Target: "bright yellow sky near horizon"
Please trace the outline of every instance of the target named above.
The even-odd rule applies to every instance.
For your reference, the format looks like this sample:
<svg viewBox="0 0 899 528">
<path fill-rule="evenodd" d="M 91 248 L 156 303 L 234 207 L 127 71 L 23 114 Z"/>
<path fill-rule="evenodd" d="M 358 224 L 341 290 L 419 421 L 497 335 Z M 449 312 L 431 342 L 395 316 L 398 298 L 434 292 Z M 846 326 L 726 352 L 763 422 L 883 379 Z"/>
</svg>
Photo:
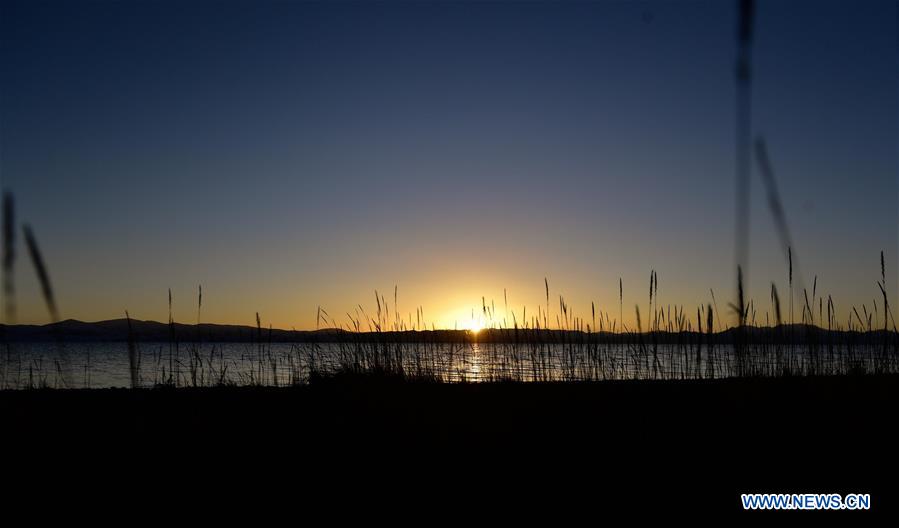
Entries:
<svg viewBox="0 0 899 528">
<path fill-rule="evenodd" d="M 200 321 L 206 323 L 254 325 L 257 311 L 265 327 L 305 330 L 333 326 L 353 328 L 351 318 L 360 320 L 362 331 L 370 328 L 365 321 L 377 318 L 376 290 L 383 297 L 382 318 L 390 312 L 388 330 L 395 324 L 398 306 L 404 327 L 458 329 L 509 327 L 526 317 L 529 326 L 548 309 L 549 328 L 559 328 L 560 295 L 569 307 L 569 319 L 580 318 L 583 326 L 594 325 L 590 304 L 596 304 L 596 319 L 603 319 L 603 329 L 608 329 L 607 320 L 620 330 L 622 318 L 627 328 L 636 328 L 635 304 L 639 306 L 644 328 L 649 318 L 649 270 L 622 275 L 624 299 L 619 305 L 618 276 L 600 276 L 583 284 L 580 279 L 590 276 L 589 266 L 578 266 L 576 259 L 561 258 L 569 273 L 568 279 L 547 274 L 549 285 L 548 304 L 543 274 L 514 272 L 505 274 L 499 265 L 485 265 L 476 271 L 450 271 L 458 266 L 443 264 L 433 271 L 408 269 L 408 280 L 392 283 L 380 277 L 379 285 L 367 284 L 370 277 L 351 275 L 344 281 L 298 280 L 285 286 L 263 280 L 241 284 L 203 283 L 203 298 Z M 63 280 L 56 289 L 61 317 L 90 321 L 123 318 L 126 308 L 135 319 L 164 321 L 168 319 L 167 286 L 151 289 L 134 284 L 120 290 L 96 289 Z M 712 273 L 685 273 L 685 279 L 659 271 L 657 309 L 668 310 L 682 307 L 691 326 L 695 326 L 697 307 L 714 303 L 710 291 L 715 291 L 716 317 L 731 325 L 735 320 L 727 306 L 734 299 L 732 281 L 721 266 Z M 32 273 L 28 268 L 21 270 L 17 291 L 19 323 L 42 324 L 50 321 Z M 182 276 L 172 287 L 174 319 L 179 323 L 197 323 L 197 284 L 188 284 Z M 757 281 L 749 288 L 756 308 L 757 325 L 773 322 L 773 310 L 770 300 L 770 281 Z M 785 320 L 788 316 L 789 291 L 785 277 L 777 282 Z M 839 323 L 845 325 L 849 307 L 835 295 Z M 827 295 L 834 285 L 825 277 L 819 277 L 818 295 Z M 800 321 L 801 291 L 794 292 L 794 318 Z M 328 315 L 326 322 L 315 320 L 320 306 Z M 868 297 L 873 300 L 879 293 L 873 279 Z M 710 286 L 704 290 L 691 286 L 705 279 Z M 110 304 L 121 306 L 120 311 L 107 309 Z M 681 269 L 690 270 L 690 263 L 680 263 Z M 873 311 L 873 303 L 869 302 L 867 311 Z"/>
</svg>

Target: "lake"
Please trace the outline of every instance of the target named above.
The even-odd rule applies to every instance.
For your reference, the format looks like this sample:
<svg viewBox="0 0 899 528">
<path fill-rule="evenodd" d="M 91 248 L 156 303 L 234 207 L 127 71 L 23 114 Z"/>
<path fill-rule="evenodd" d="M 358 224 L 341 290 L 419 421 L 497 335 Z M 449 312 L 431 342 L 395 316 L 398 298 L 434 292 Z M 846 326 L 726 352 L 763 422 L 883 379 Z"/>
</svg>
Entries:
<svg viewBox="0 0 899 528">
<path fill-rule="evenodd" d="M 520 381 L 554 381 L 723 378 L 736 376 L 823 375 L 856 372 L 896 372 L 899 368 L 894 354 L 880 346 L 830 346 L 750 345 L 738 350 L 732 345 L 656 345 L 576 343 L 507 343 L 489 344 L 467 343 L 214 343 L 200 344 L 138 343 L 135 350 L 136 383 L 143 388 L 167 383 L 179 386 L 250 385 L 284 386 L 307 383 L 311 376 L 341 371 L 398 374 L 408 377 L 453 382 Z M 9 343 L 0 350 L 0 389 L 128 387 L 132 385 L 128 343 Z"/>
</svg>

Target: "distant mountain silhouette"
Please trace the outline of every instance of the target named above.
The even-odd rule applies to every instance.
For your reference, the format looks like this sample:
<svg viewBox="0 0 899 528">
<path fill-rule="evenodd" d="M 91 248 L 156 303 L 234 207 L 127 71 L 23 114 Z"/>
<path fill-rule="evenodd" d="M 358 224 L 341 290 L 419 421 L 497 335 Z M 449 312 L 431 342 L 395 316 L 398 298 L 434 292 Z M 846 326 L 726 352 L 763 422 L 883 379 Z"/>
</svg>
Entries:
<svg viewBox="0 0 899 528">
<path fill-rule="evenodd" d="M 132 319 L 130 323 L 135 339 L 139 341 L 169 341 L 174 330 L 175 340 L 183 341 L 238 342 L 269 341 L 281 342 L 294 341 L 318 341 L 327 336 L 340 334 L 346 331 L 339 329 L 324 329 L 313 331 L 272 330 L 250 326 L 209 324 L 192 325 L 176 323 L 170 328 L 169 324 L 152 321 L 145 321 Z M 129 325 L 127 318 L 95 322 L 86 322 L 70 319 L 45 325 L 0 325 L 0 337 L 12 342 L 35 342 L 60 340 L 70 342 L 107 342 L 128 341 Z"/>
<path fill-rule="evenodd" d="M 899 333 L 880 330 L 867 332 L 827 330 L 816 326 L 799 324 L 773 327 L 752 327 L 730 328 L 713 334 L 692 332 L 670 332 L 664 331 L 637 333 L 586 332 L 562 330 L 506 329 L 485 329 L 476 334 L 463 330 L 447 330 L 357 333 L 335 328 L 312 330 L 291 330 L 260 328 L 244 325 L 201 324 L 197 325 L 176 323 L 171 327 L 166 323 L 131 319 L 131 326 L 135 340 L 145 342 L 167 342 L 173 337 L 178 342 L 343 342 L 366 341 L 403 342 L 464 342 L 475 341 L 485 343 L 512 342 L 580 342 L 662 344 L 704 343 L 727 344 L 739 341 L 747 343 L 803 343 L 882 342 L 899 339 Z M 0 340 L 8 342 L 127 342 L 129 334 L 128 320 L 124 319 L 90 322 L 70 319 L 46 325 L 0 325 Z"/>
</svg>

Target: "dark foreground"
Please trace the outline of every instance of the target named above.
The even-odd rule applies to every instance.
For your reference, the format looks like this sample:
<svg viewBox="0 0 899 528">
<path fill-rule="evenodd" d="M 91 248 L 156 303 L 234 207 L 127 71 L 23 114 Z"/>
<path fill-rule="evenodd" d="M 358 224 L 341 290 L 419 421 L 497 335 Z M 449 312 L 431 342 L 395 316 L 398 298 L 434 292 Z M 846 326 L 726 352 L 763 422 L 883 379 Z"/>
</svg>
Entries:
<svg viewBox="0 0 899 528">
<path fill-rule="evenodd" d="M 897 487 L 899 376 L 867 376 L 674 382 L 614 382 L 583 384 L 425 384 L 350 379 L 323 381 L 301 389 L 241 388 L 154 390 L 21 391 L 0 393 L 4 451 L 14 467 L 8 473 L 71 493 L 86 481 L 103 483 L 90 493 L 112 503 L 111 495 L 142 503 L 150 496 L 157 508 L 174 502 L 221 514 L 238 504 L 269 504 L 274 509 L 288 508 L 302 518 L 323 510 L 332 515 L 391 515 L 427 508 L 435 518 L 464 518 L 486 509 L 498 520 L 542 516 L 557 520 L 588 514 L 599 520 L 614 509 L 631 515 L 677 513 L 804 517 L 836 516 L 848 521 L 899 511 Z M 741 512 L 740 492 L 825 493 L 872 493 L 872 512 Z"/>
</svg>

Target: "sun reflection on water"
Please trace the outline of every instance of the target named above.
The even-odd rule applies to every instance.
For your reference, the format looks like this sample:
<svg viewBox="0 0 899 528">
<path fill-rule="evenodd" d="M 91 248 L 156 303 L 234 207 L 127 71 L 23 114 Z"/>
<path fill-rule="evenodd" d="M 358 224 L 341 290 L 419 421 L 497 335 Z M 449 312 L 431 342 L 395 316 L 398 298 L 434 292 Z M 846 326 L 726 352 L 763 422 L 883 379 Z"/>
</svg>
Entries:
<svg viewBox="0 0 899 528">
<path fill-rule="evenodd" d="M 469 381 L 477 382 L 481 381 L 482 373 L 482 359 L 481 348 L 476 342 L 471 345 L 470 355 L 467 364 L 467 374 L 470 378 Z"/>
</svg>

